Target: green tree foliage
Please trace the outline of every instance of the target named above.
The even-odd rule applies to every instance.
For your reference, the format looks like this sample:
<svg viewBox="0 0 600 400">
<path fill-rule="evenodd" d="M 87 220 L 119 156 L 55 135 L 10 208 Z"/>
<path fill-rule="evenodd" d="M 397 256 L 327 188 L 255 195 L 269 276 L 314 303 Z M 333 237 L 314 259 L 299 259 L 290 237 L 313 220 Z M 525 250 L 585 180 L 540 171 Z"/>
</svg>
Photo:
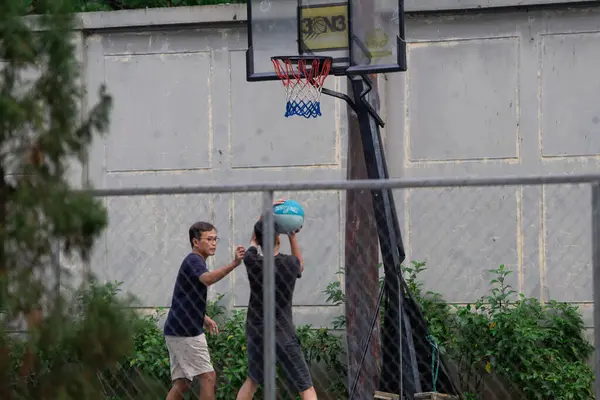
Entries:
<svg viewBox="0 0 600 400">
<path fill-rule="evenodd" d="M 73 5 L 67 0 L 37 0 L 35 6 L 40 15 L 34 18 L 20 18 L 27 10 L 22 2 L 0 1 L 0 398 L 5 400 L 22 399 L 103 399 L 97 372 L 111 369 L 132 347 L 132 326 L 129 312 L 122 308 L 127 302 L 103 294 L 102 290 L 74 291 L 68 289 L 67 269 L 60 264 L 65 259 L 87 261 L 93 244 L 107 224 L 107 214 L 100 200 L 83 191 L 74 191 L 69 184 L 69 165 L 82 157 L 94 136 L 107 130 L 111 100 L 104 90 L 100 90 L 98 103 L 82 118 L 82 92 L 73 36 Z M 13 346 L 15 338 L 8 331 L 21 321 L 26 321 L 27 334 L 18 339 L 19 346 Z M 61 291 L 56 279 L 60 271 L 63 278 Z"/>
<path fill-rule="evenodd" d="M 149 8 L 158 8 L 207 5 L 229 4 L 238 3 L 246 3 L 246 0 L 73 0 L 75 12 L 113 11 L 118 10 L 140 9 Z M 38 14 L 44 12 L 43 8 L 38 0 L 21 0 L 24 12 L 31 14 Z"/>
</svg>

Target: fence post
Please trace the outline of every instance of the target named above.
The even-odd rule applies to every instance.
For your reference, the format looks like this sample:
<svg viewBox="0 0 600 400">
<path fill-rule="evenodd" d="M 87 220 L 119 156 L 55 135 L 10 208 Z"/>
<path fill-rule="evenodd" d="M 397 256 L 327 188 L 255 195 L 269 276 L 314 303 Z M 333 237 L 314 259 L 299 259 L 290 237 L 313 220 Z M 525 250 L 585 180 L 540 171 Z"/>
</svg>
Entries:
<svg viewBox="0 0 600 400">
<path fill-rule="evenodd" d="M 592 185 L 592 202 L 591 206 L 592 212 L 592 256 L 593 278 L 594 319 L 594 331 L 595 361 L 594 365 L 595 373 L 594 388 L 595 398 L 600 400 L 600 182 L 594 182 Z"/>
<path fill-rule="evenodd" d="M 264 339 L 264 400 L 276 400 L 276 367 L 275 316 L 276 316 L 275 291 L 274 241 L 274 233 L 275 235 L 273 208 L 273 191 L 265 191 L 263 194 L 263 243 L 264 247 L 263 284 Z"/>
</svg>

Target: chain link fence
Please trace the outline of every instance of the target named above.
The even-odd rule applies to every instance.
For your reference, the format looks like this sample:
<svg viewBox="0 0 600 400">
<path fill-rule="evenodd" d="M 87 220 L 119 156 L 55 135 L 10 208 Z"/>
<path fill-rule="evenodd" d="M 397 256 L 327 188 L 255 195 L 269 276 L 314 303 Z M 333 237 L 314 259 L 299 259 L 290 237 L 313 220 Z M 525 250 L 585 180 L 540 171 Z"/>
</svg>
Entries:
<svg viewBox="0 0 600 400">
<path fill-rule="evenodd" d="M 215 227 L 214 237 L 200 236 L 215 253 L 206 259 L 210 272 L 234 262 L 236 245 L 246 247 L 245 261 L 208 287 L 207 316 L 214 320 L 219 332 L 209 328 L 205 334 L 216 377 L 216 399 L 234 399 L 249 374 L 265 378 L 254 398 L 297 399 L 298 392 L 313 384 L 319 399 L 395 398 L 385 389 L 394 386 L 384 380 L 400 368 L 404 398 L 432 398 L 417 393 L 437 392 L 463 399 L 594 399 L 594 289 L 593 265 L 598 263 L 600 188 L 588 177 L 536 177 L 507 179 L 360 181 L 169 189 L 121 189 L 97 191 L 108 209 L 110 223 L 86 265 L 73 261 L 69 270 L 79 278 L 92 271 L 103 296 L 134 296 L 134 352 L 111 373 L 97 372 L 107 400 L 163 399 L 171 388 L 171 362 L 163 328 L 179 284 L 189 285 L 177 279 L 183 261 L 192 250 L 187 230 L 197 221 L 207 221 Z M 287 235 L 274 236 L 273 201 L 282 198 L 297 200 L 304 207 L 305 221 L 297 236 L 304 268 L 301 274 L 282 256 L 294 253 Z M 390 244 L 380 225 L 389 210 L 373 207 L 375 197 L 393 192 L 401 238 Z M 263 216 L 263 242 L 257 251 L 262 257 L 258 267 L 248 264 L 254 225 Z M 402 260 L 402 266 L 386 267 L 386 250 L 392 248 Z M 398 278 L 401 294 L 394 304 L 393 281 Z M 189 399 L 199 395 L 202 385 L 194 381 Z M 254 302 L 253 323 L 247 322 L 251 294 Z M 284 298 L 293 294 L 290 318 Z"/>
</svg>

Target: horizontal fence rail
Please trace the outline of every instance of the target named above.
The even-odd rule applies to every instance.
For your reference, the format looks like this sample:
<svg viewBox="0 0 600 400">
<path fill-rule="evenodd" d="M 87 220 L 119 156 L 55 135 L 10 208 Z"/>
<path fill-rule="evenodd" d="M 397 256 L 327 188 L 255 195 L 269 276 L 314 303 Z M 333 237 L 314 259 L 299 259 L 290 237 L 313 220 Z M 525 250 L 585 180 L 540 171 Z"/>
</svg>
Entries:
<svg viewBox="0 0 600 400">
<path fill-rule="evenodd" d="M 213 184 L 194 186 L 114 188 L 108 189 L 93 189 L 91 192 L 98 196 L 133 196 L 156 195 L 217 193 L 242 192 L 277 191 L 343 190 L 348 189 L 395 189 L 461 187 L 511 186 L 520 185 L 550 185 L 588 183 L 600 182 L 600 174 L 574 174 L 570 175 L 538 175 L 476 178 L 416 178 L 412 179 L 358 180 L 305 181 L 287 183 L 279 182 L 262 182 L 226 185 L 222 184 Z"/>
</svg>

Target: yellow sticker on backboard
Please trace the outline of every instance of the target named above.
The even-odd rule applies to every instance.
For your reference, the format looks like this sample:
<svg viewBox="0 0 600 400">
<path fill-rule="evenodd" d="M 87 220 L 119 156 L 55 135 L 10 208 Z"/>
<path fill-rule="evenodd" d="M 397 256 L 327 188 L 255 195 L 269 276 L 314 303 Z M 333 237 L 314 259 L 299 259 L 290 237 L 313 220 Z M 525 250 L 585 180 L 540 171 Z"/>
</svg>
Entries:
<svg viewBox="0 0 600 400">
<path fill-rule="evenodd" d="M 333 4 L 305 7 L 301 8 L 300 23 L 300 31 L 303 44 L 303 48 L 311 51 L 342 50 L 348 48 L 348 6 L 346 2 L 345 4 Z"/>
</svg>

